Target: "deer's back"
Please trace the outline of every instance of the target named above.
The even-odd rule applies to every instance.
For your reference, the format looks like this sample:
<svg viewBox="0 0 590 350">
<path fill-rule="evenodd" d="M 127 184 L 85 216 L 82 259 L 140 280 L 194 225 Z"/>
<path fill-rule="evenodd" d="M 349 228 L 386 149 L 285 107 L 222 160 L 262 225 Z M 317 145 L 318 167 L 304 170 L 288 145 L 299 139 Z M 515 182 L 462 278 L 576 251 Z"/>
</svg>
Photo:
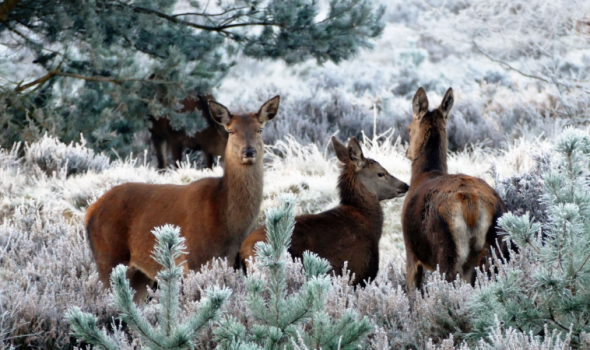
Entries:
<svg viewBox="0 0 590 350">
<path fill-rule="evenodd" d="M 331 210 L 322 213 L 297 216 L 289 252 L 294 257 L 302 258 L 304 252 L 308 250 L 328 260 L 332 266 L 332 270 L 337 274 L 341 274 L 345 261 L 349 262 L 347 268 L 355 274 L 354 285 L 368 278 L 374 279 L 378 271 L 379 254 L 378 249 L 379 240 L 382 233 L 382 220 L 375 220 L 364 215 L 355 208 L 347 206 L 340 206 Z M 252 256 L 255 243 L 259 241 L 266 241 L 265 225 L 255 231 L 245 240 L 241 250 L 242 259 Z"/>
<path fill-rule="evenodd" d="M 153 278 L 159 268 L 150 256 L 156 239 L 151 232 L 155 227 L 170 224 L 181 226 L 181 235 L 185 237 L 188 250 L 192 253 L 188 256 L 189 268 L 198 269 L 202 264 L 223 252 L 223 242 L 216 238 L 223 229 L 223 217 L 217 193 L 219 186 L 219 178 L 206 178 L 187 185 L 166 185 L 135 183 L 128 183 L 115 187 L 106 193 L 88 209 L 86 216 L 87 231 L 94 252 L 117 249 L 126 251 L 131 261 L 147 273 Z"/>
<path fill-rule="evenodd" d="M 217 156 L 224 156 L 227 142 L 227 137 L 222 136 L 219 132 L 213 125 L 209 125 L 203 130 L 198 132 L 192 137 L 186 136 L 183 144 L 185 148 L 189 148 L 195 150 L 202 150 L 210 154 Z"/>
</svg>

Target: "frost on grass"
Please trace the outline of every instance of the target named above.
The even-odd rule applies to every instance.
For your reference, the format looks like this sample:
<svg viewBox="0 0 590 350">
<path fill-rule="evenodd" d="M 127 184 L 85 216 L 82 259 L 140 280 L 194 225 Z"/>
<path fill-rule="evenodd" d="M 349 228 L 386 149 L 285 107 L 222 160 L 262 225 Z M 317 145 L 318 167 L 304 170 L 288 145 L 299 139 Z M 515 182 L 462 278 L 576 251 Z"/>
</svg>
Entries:
<svg viewBox="0 0 590 350">
<path fill-rule="evenodd" d="M 82 135 L 80 143 L 72 142 L 68 145 L 61 142 L 55 137 L 45 134 L 41 139 L 30 144 L 25 144 L 25 163 L 31 166 L 36 167 L 50 176 L 54 173 L 65 172 L 66 176 L 84 172 L 91 170 L 97 172 L 107 169 L 110 165 L 110 159 L 106 156 L 102 154 L 97 154 L 92 150 L 86 147 L 86 141 Z"/>
<path fill-rule="evenodd" d="M 5 344 L 63 348 L 72 345 L 68 325 L 63 316 L 73 305 L 98 317 L 98 324 L 127 334 L 128 330 L 113 324 L 113 317 L 117 316 L 107 292 L 102 289 L 83 229 L 83 218 L 87 205 L 114 186 L 128 181 L 184 184 L 209 176 L 221 176 L 223 169 L 200 170 L 185 162 L 179 169 L 159 173 L 142 158 L 114 161 L 103 171 L 92 170 L 69 176 L 48 176 L 29 167 L 21 157 L 6 156 L 6 166 L 0 168 L 3 222 L 0 226 L 0 336 Z M 380 271 L 374 282 L 364 289 L 351 287 L 347 274 L 333 279 L 331 289 L 326 298 L 325 311 L 329 317 L 340 319 L 347 308 L 354 309 L 361 318 L 365 316 L 375 325 L 365 342 L 368 348 L 425 348 L 431 338 L 433 346 L 448 344 L 450 334 L 457 348 L 465 341 L 471 348 L 480 344 L 468 336 L 473 330 L 473 317 L 469 315 L 465 305 L 473 299 L 474 289 L 459 282 L 449 284 L 435 273 L 427 276 L 425 294 L 412 301 L 406 296 L 404 250 L 399 220 L 403 198 L 383 202 L 385 217 L 384 233 L 380 246 Z M 298 197 L 295 214 L 320 212 L 337 204 L 336 182 L 338 173 L 337 161 L 328 149 L 311 144 L 303 145 L 289 138 L 269 147 L 265 178 L 263 209 L 277 206 L 279 195 L 288 191 Z M 483 177 L 492 184 L 535 170 L 536 164 L 533 150 L 550 148 L 545 141 L 523 141 L 503 152 L 493 152 L 477 147 L 468 152 L 452 153 L 448 160 L 451 171 Z M 209 286 L 229 287 L 233 293 L 221 310 L 225 315 L 248 325 L 255 321 L 249 316 L 246 300 L 248 293 L 243 273 L 234 271 L 225 261 L 214 260 L 203 270 L 192 272 L 182 279 L 180 303 L 187 313 L 196 312 Z M 377 160 L 393 174 L 405 181 L 409 181 L 410 165 L 405 156 L 405 146 L 397 140 L 397 134 L 388 134 L 378 139 L 363 137 L 363 147 L 369 156 Z M 304 284 L 306 279 L 301 261 L 286 263 L 287 290 L 296 291 Z M 155 322 L 158 317 L 158 303 L 162 295 L 156 290 L 151 293 L 152 299 L 141 307 L 148 321 Z M 203 331 L 194 341 L 198 348 L 206 349 L 214 346 L 214 327 Z M 532 344 L 536 341 L 524 334 L 503 331 L 504 337 L 513 336 Z M 580 342 L 589 337 L 584 334 L 579 335 Z M 496 176 L 489 173 L 495 164 Z M 486 344 L 497 344 L 486 338 Z M 264 220 L 262 213 L 259 222 Z"/>
</svg>

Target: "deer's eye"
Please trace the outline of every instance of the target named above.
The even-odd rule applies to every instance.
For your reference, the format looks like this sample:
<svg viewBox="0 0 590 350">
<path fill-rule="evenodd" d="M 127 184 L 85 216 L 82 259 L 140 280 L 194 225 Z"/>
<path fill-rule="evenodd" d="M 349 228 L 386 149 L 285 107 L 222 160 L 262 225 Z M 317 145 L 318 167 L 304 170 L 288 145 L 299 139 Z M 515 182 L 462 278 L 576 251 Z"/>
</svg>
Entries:
<svg viewBox="0 0 590 350">
<path fill-rule="evenodd" d="M 228 129 L 230 130 L 227 130 L 228 134 L 233 135 L 235 133 L 232 129 Z"/>
<path fill-rule="evenodd" d="M 384 177 L 385 175 L 385 173 L 381 172 L 382 173 L 378 173 L 379 178 L 380 177 Z"/>
<path fill-rule="evenodd" d="M 263 132 L 263 128 L 261 128 L 258 130 L 258 134 L 259 132 L 260 134 Z"/>
</svg>

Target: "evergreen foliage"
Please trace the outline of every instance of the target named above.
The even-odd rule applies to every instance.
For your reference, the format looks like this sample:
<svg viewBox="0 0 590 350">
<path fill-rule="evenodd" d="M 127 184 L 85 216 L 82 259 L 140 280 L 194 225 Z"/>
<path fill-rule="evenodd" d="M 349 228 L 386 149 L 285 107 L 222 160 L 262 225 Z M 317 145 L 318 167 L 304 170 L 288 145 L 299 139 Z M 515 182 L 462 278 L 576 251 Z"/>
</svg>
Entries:
<svg viewBox="0 0 590 350">
<path fill-rule="evenodd" d="M 12 49 L 9 53 L 32 57 L 41 75 L 33 81 L 13 81 L 0 88 L 0 124 L 4 130 L 0 137 L 0 146 L 9 147 L 16 141 L 35 141 L 47 131 L 67 143 L 77 139 L 82 132 L 94 150 L 114 150 L 121 156 L 129 154 L 135 134 L 148 126 L 147 115 L 168 115 L 174 128 L 184 127 L 190 135 L 206 125 L 198 112 L 188 113 L 175 112 L 181 100 L 190 94 L 207 92 L 221 80 L 231 66 L 234 54 L 240 52 L 247 56 L 258 58 L 284 59 L 289 65 L 314 58 L 318 63 L 346 60 L 363 48 L 370 47 L 370 40 L 380 35 L 384 25 L 381 19 L 385 8 L 374 6 L 370 0 L 332 0 L 325 18 L 318 17 L 319 5 L 316 1 L 248 0 L 220 1 L 210 6 L 208 1 L 113 0 L 101 1 L 12 0 L 4 2 L 0 8 L 0 31 L 2 43 Z"/>
<path fill-rule="evenodd" d="M 143 346 L 152 349 L 190 349 L 194 347 L 193 341 L 204 328 L 219 316 L 220 308 L 232 292 L 228 289 L 210 288 L 207 292 L 207 297 L 201 301 L 198 311 L 190 316 L 183 324 L 179 323 L 179 308 L 180 279 L 183 269 L 175 263 L 184 252 L 184 238 L 180 236 L 180 229 L 170 225 L 166 225 L 160 228 L 156 228 L 153 232 L 157 240 L 153 257 L 163 267 L 157 276 L 158 287 L 160 294 L 157 319 L 158 323 L 157 327 L 152 326 L 142 314 L 133 301 L 133 292 L 126 277 L 127 267 L 120 265 L 115 268 L 111 276 L 111 284 L 115 305 L 120 312 L 120 319 L 138 334 Z M 97 317 L 83 312 L 77 307 L 73 307 L 66 316 L 72 325 L 73 335 L 89 344 L 110 350 L 121 348 L 120 340 L 109 336 L 97 327 Z"/>
<path fill-rule="evenodd" d="M 496 280 L 480 289 L 471 305 L 475 319 L 475 336 L 485 338 L 494 324 L 495 314 L 506 328 L 510 327 L 534 336 L 549 336 L 555 331 L 570 333 L 573 344 L 579 344 L 584 333 L 590 332 L 590 292 L 590 191 L 589 173 L 590 155 L 590 139 L 587 134 L 579 130 L 567 129 L 556 142 L 556 155 L 544 177 L 545 186 L 542 200 L 547 209 L 547 222 L 535 222 L 529 213 L 519 216 L 512 213 L 505 214 L 498 222 L 520 249 L 519 253 L 507 266 L 502 266 Z"/>
<path fill-rule="evenodd" d="M 354 349 L 373 327 L 365 316 L 361 320 L 353 310 L 346 310 L 340 319 L 334 321 L 325 311 L 326 299 L 331 287 L 331 277 L 326 274 L 331 269 L 328 261 L 308 252 L 304 253 L 303 262 L 305 280 L 298 291 L 288 291 L 286 266 L 291 260 L 287 252 L 295 222 L 293 213 L 294 197 L 284 196 L 282 207 L 266 210 L 267 242 L 259 242 L 256 247 L 257 251 L 255 267 L 246 280 L 247 294 L 245 301 L 249 312 L 256 322 L 249 329 L 234 318 L 227 318 L 219 323 L 219 327 L 214 332 L 219 341 L 219 349 L 289 349 L 298 348 L 321 349 Z"/>
</svg>

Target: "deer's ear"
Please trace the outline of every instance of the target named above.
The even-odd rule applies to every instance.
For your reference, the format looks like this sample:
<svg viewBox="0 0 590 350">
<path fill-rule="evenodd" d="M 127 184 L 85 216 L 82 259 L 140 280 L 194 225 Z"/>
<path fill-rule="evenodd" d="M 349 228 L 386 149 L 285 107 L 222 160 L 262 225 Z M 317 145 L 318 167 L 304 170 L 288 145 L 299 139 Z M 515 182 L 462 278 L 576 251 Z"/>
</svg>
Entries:
<svg viewBox="0 0 590 350">
<path fill-rule="evenodd" d="M 420 120 L 428 111 L 428 100 L 424 89 L 421 86 L 417 91 L 414 97 L 412 102 L 413 110 L 413 118 Z"/>
<path fill-rule="evenodd" d="M 445 120 L 448 120 L 451 108 L 453 107 L 454 101 L 454 96 L 452 88 L 449 88 L 444 96 L 440 106 L 439 105 L 439 110 L 440 110 Z"/>
<path fill-rule="evenodd" d="M 280 101 L 280 96 L 277 95 L 265 103 L 263 105 L 259 110 L 258 115 L 259 121 L 263 124 L 271 120 L 275 117 L 278 112 Z"/>
<path fill-rule="evenodd" d="M 334 136 L 332 136 L 331 141 L 333 147 L 336 155 L 339 160 L 345 164 L 349 162 L 350 160 L 347 148 Z"/>
<path fill-rule="evenodd" d="M 208 100 L 208 104 L 212 119 L 217 123 L 224 126 L 224 127 L 228 127 L 231 120 L 231 115 L 229 111 L 226 107 L 219 103 L 212 100 Z"/>
<path fill-rule="evenodd" d="M 358 141 L 355 137 L 352 137 L 349 142 L 348 147 L 348 155 L 350 159 L 356 166 L 357 170 L 359 170 L 363 168 L 366 164 L 366 160 L 364 156 L 360 145 Z"/>
</svg>

